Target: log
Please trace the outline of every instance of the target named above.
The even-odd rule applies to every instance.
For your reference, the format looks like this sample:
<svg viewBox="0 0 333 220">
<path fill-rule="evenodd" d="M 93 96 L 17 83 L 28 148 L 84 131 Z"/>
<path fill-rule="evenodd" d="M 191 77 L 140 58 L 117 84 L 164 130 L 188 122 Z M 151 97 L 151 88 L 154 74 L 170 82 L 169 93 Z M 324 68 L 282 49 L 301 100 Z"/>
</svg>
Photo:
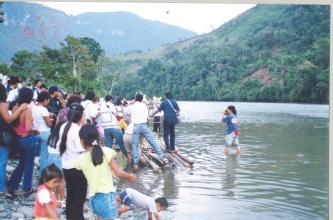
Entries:
<svg viewBox="0 0 333 220">
<path fill-rule="evenodd" d="M 155 161 L 153 162 L 156 162 L 159 166 L 163 167 L 165 165 L 163 163 L 156 154 L 149 152 L 147 152 L 147 155 Z"/>
<path fill-rule="evenodd" d="M 142 152 L 142 156 L 148 163 L 153 170 L 153 172 L 157 172 L 161 169 L 160 168 L 155 162 L 150 159 L 149 158 L 143 150 Z"/>
<path fill-rule="evenodd" d="M 181 159 L 183 158 L 178 157 L 176 153 L 169 153 L 176 159 L 174 160 L 178 160 L 183 166 L 190 168 L 191 166 L 191 164 L 190 164 L 185 161 Z"/>
<path fill-rule="evenodd" d="M 192 166 L 194 163 L 195 162 L 187 158 L 178 152 L 174 153 L 181 159 Z"/>
</svg>

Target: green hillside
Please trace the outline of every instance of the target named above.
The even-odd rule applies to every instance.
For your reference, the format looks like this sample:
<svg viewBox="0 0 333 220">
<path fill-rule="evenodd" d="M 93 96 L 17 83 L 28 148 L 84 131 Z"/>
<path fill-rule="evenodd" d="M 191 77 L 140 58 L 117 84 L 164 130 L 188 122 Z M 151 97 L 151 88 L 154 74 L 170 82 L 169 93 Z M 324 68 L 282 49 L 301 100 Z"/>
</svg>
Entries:
<svg viewBox="0 0 333 220">
<path fill-rule="evenodd" d="M 142 91 L 149 96 L 156 95 L 163 95 L 167 90 L 171 90 L 179 100 L 189 100 L 258 101 L 285 102 L 327 103 L 329 94 L 329 44 L 330 10 L 329 6 L 310 5 L 257 5 L 211 33 L 192 38 L 175 44 L 152 50 L 146 53 L 129 53 L 116 57 L 112 57 L 114 63 L 117 59 L 121 65 L 121 72 L 114 84 L 113 91 L 120 95 L 131 96 L 136 91 Z"/>
</svg>

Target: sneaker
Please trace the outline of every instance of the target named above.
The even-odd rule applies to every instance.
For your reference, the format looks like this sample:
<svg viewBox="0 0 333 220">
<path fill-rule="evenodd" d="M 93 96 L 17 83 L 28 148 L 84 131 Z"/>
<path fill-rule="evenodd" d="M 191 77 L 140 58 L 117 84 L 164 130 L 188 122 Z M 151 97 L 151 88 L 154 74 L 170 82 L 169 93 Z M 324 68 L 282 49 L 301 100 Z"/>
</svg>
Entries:
<svg viewBox="0 0 333 220">
<path fill-rule="evenodd" d="M 139 169 L 139 168 L 138 164 L 134 164 L 133 167 L 134 172 L 138 171 Z"/>
<path fill-rule="evenodd" d="M 169 161 L 165 156 L 162 161 L 163 163 L 163 165 L 165 165 L 169 164 Z"/>
</svg>

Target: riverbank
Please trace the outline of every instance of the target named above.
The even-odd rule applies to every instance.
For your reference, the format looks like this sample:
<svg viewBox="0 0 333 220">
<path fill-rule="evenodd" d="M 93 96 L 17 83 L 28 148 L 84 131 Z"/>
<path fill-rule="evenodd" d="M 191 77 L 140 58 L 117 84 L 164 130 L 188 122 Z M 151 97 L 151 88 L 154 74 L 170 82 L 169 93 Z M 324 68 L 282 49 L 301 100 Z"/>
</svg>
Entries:
<svg viewBox="0 0 333 220">
<path fill-rule="evenodd" d="M 22 191 L 22 180 L 20 186 L 17 192 L 17 196 L 13 199 L 7 198 L 4 194 L 0 195 L 0 220 L 33 220 L 34 218 L 33 211 L 34 213 L 34 208 L 35 192 L 27 197 L 20 195 Z M 115 220 L 131 219 L 144 219 L 145 212 L 139 210 L 135 212 L 131 211 L 122 215 L 118 218 L 115 218 Z M 96 218 L 92 212 L 90 208 L 89 199 L 87 199 L 84 206 L 84 216 L 86 220 L 95 220 Z M 11 176 L 12 173 L 16 167 L 18 163 L 18 159 L 10 159 L 7 164 L 7 176 Z M 38 186 L 39 172 L 38 165 L 35 163 L 33 175 L 33 186 L 36 187 Z M 66 219 L 65 212 L 65 208 L 58 208 L 57 210 L 61 219 L 64 220 Z M 117 183 L 118 181 L 114 180 L 116 185 L 120 191 L 123 187 L 121 182 Z"/>
</svg>

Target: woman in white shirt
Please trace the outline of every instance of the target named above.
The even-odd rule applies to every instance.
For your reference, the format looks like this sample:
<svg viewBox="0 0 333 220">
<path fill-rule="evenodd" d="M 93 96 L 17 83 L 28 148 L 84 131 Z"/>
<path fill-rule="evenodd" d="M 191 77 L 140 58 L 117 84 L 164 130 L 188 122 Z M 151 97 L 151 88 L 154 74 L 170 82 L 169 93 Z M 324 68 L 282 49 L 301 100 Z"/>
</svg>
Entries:
<svg viewBox="0 0 333 220">
<path fill-rule="evenodd" d="M 84 109 L 81 104 L 77 103 L 70 104 L 69 111 L 67 117 L 68 121 L 60 127 L 59 135 L 59 139 L 56 145 L 59 145 L 59 149 L 62 160 L 62 167 L 65 179 L 66 185 L 67 196 L 66 201 L 66 214 L 68 220 L 84 220 L 83 213 L 83 206 L 86 198 L 87 188 L 87 181 L 82 172 L 74 168 L 74 164 L 75 164 L 80 154 L 85 151 L 85 150 L 81 144 L 79 136 L 79 132 L 81 125 L 86 123 L 86 121 L 84 113 Z"/>
<path fill-rule="evenodd" d="M 37 150 L 40 157 L 40 173 L 47 165 L 48 152 L 47 145 L 47 141 L 50 134 L 50 128 L 52 124 L 53 119 L 50 116 L 50 114 L 45 106 L 47 106 L 49 102 L 50 97 L 48 93 L 49 92 L 43 92 L 39 94 L 38 95 L 37 100 L 38 104 L 37 105 L 32 107 L 33 121 L 33 126 L 34 128 L 39 130 L 40 132 L 36 137 L 37 146 Z"/>
</svg>

